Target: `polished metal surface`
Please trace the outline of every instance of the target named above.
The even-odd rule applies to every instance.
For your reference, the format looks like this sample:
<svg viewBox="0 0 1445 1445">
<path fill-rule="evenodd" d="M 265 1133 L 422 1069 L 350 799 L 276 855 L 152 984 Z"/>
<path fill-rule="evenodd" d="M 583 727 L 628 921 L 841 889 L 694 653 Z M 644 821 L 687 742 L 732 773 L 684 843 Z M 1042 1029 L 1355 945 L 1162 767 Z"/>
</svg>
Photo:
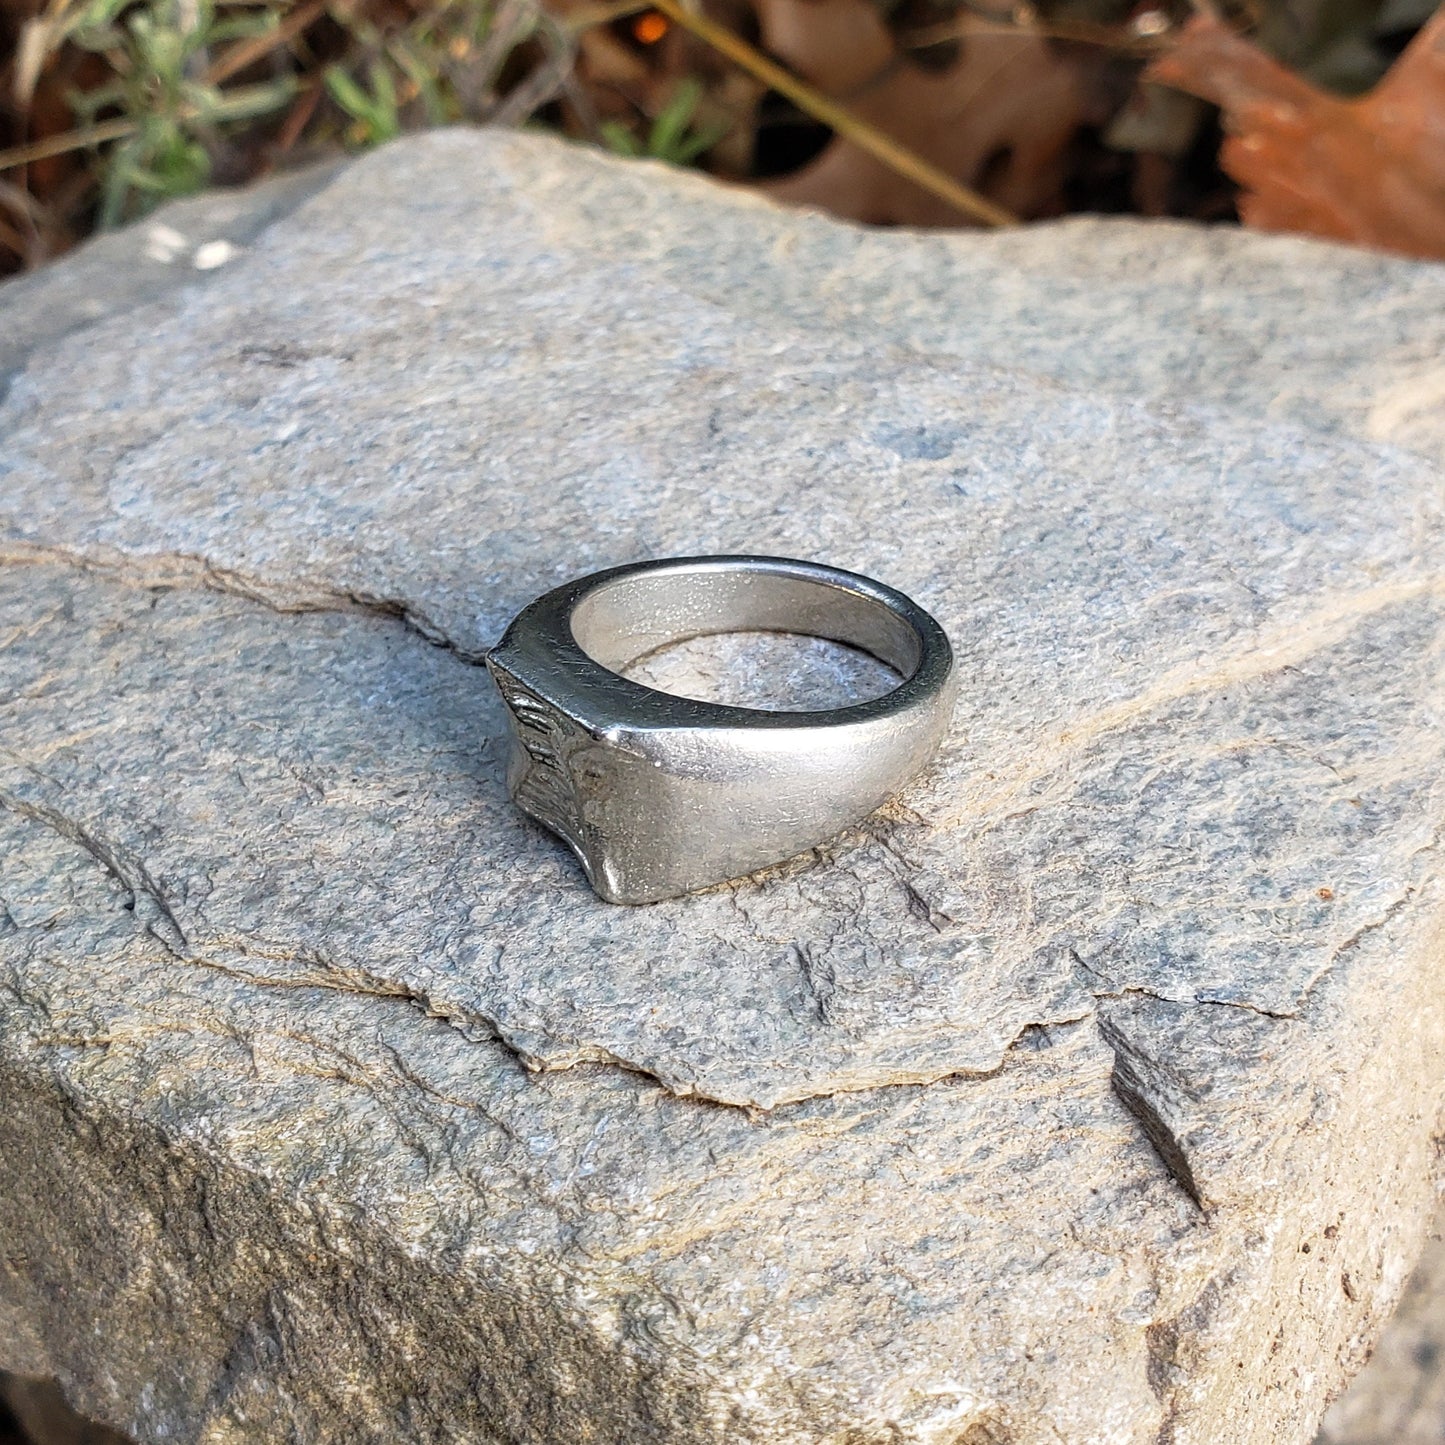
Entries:
<svg viewBox="0 0 1445 1445">
<path fill-rule="evenodd" d="M 818 564 L 766 557 L 718 556 L 645 562 L 602 571 L 546 593 L 518 614 L 486 661 L 511 715 L 514 740 L 508 783 L 516 806 L 571 845 L 599 896 L 613 903 L 641 904 L 694 891 L 785 860 L 824 841 L 877 808 L 927 764 L 949 724 L 957 689 L 951 648 L 939 624 L 906 596 L 866 577 Z M 629 665 L 666 644 L 698 635 L 755 630 L 791 632 L 831 639 L 869 652 L 899 672 L 901 684 L 879 698 L 821 711 L 772 711 L 699 701 L 658 691 L 619 675 Z"/>
</svg>

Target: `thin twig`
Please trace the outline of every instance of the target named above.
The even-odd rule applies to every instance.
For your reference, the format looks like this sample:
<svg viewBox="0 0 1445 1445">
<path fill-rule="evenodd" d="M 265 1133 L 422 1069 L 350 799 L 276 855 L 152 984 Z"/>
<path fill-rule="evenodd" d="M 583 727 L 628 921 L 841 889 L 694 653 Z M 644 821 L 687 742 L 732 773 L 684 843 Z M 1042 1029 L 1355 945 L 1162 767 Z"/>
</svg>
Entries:
<svg viewBox="0 0 1445 1445">
<path fill-rule="evenodd" d="M 262 58 L 281 45 L 287 44 L 322 16 L 327 11 L 327 0 L 309 0 L 294 10 L 272 30 L 239 42 L 225 51 L 213 64 L 205 74 L 205 83 L 217 85 Z"/>
<path fill-rule="evenodd" d="M 487 119 L 494 119 L 500 102 L 496 95 L 496 86 L 514 50 L 528 38 L 540 14 L 530 0 L 499 0 L 492 12 L 480 53 L 472 60 L 470 85 L 480 104 L 484 97 L 488 106 Z"/>
<path fill-rule="evenodd" d="M 305 128 L 310 122 L 324 93 L 324 80 L 318 73 L 307 83 L 294 102 L 254 178 L 258 179 L 271 175 L 275 170 L 279 161 L 294 148 Z"/>
<path fill-rule="evenodd" d="M 30 247 L 25 238 L 2 217 L 0 217 L 0 246 L 9 251 L 27 265 Z"/>
<path fill-rule="evenodd" d="M 604 3 L 591 4 L 580 8 L 563 17 L 562 24 L 571 32 L 576 33 L 651 9 L 651 0 L 604 0 Z"/>
<path fill-rule="evenodd" d="M 537 17 L 537 28 L 546 56 L 499 104 L 488 119 L 494 124 L 501 126 L 521 124 L 530 118 L 535 111 L 555 98 L 563 90 L 566 78 L 573 70 L 575 40 L 571 32 L 544 13 Z"/>
<path fill-rule="evenodd" d="M 591 97 L 578 81 L 574 70 L 565 77 L 561 97 L 571 108 L 578 124 L 587 137 L 597 143 L 601 143 L 601 119 Z"/>
<path fill-rule="evenodd" d="M 1017 224 L 1019 217 L 966 187 L 935 166 L 814 89 L 729 30 L 700 15 L 693 14 L 676 0 L 653 0 L 650 6 L 710 45 L 799 108 L 893 170 L 948 203 L 963 214 L 988 226 L 998 227 Z"/>
<path fill-rule="evenodd" d="M 122 118 L 92 126 L 55 134 L 46 138 L 0 152 L 0 173 L 58 155 L 125 137 L 138 129 L 138 122 Z"/>
<path fill-rule="evenodd" d="M 960 18 L 901 34 L 897 41 L 903 50 L 925 49 L 979 32 L 1008 34 L 1081 43 L 1133 54 L 1153 55 L 1170 43 L 1173 37 L 1136 35 L 1117 28 L 1080 22 L 1057 21 L 1044 24 L 997 19 L 971 14 Z"/>
</svg>

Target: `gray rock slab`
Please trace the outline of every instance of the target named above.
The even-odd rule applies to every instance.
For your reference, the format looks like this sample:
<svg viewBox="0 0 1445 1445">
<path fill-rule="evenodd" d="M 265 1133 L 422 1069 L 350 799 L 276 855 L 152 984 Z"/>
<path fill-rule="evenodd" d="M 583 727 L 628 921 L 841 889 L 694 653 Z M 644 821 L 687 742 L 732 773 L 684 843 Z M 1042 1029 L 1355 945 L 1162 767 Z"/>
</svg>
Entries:
<svg viewBox="0 0 1445 1445">
<path fill-rule="evenodd" d="M 0 1125 L 14 1206 L 0 1258 L 0 1368 L 61 1375 L 85 1409 L 144 1438 L 939 1442 L 1307 1440 L 1401 1289 L 1430 1217 L 1442 1092 L 1438 840 L 1442 818 L 1441 473 L 1408 407 L 1382 442 L 1370 409 L 1433 344 L 1440 270 L 1303 243 L 1145 226 L 1052 227 L 1007 238 L 872 235 L 532 137 L 469 132 L 410 140 L 351 166 L 206 281 L 35 348 L 0 410 L 0 802 L 5 807 L 0 1064 L 18 1106 Z M 642 910 L 599 904 L 566 854 L 506 803 L 502 712 L 477 661 L 513 610 L 567 575 L 649 554 L 748 550 L 819 557 L 902 585 L 950 629 L 966 678 L 955 730 L 933 771 L 854 833 L 768 874 Z M 679 648 L 652 680 L 749 698 L 856 695 L 878 679 L 838 650 L 740 645 Z M 1302 295 L 1237 282 L 1290 257 L 1372 282 L 1400 337 L 1385 359 L 1320 303 L 1338 352 L 1289 367 Z M 970 266 L 1015 275 L 997 294 L 1055 312 L 1058 346 L 998 362 L 1012 335 L 928 337 L 967 294 Z M 1195 285 L 1194 360 L 1157 356 L 1138 278 L 1163 287 Z M 1134 372 L 1105 387 L 1079 341 L 1133 312 Z M 63 1177 L 77 1202 L 45 1209 Z"/>
</svg>

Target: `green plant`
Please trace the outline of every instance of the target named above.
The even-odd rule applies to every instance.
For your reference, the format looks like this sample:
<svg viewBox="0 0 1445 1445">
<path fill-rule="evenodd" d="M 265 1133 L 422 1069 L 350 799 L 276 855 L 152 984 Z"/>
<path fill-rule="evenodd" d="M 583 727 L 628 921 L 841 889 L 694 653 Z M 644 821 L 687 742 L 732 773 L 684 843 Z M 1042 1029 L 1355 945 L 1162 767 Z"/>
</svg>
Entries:
<svg viewBox="0 0 1445 1445">
<path fill-rule="evenodd" d="M 348 137 L 353 143 L 364 147 L 380 144 L 401 134 L 402 124 L 396 88 L 389 67 L 379 58 L 372 58 L 369 67 L 370 89 L 365 88 L 340 65 L 330 66 L 325 73 L 325 85 L 331 96 L 353 121 Z"/>
<path fill-rule="evenodd" d="M 62 38 L 107 60 L 113 79 L 70 97 L 76 114 L 92 124 L 101 113 L 112 112 L 131 124 L 131 130 L 103 159 L 99 224 L 106 228 L 132 218 L 158 201 L 198 190 L 210 176 L 212 152 L 224 128 L 282 109 L 296 92 L 295 78 L 287 73 L 267 82 L 223 89 L 206 77 L 212 48 L 235 40 L 261 36 L 278 23 L 281 6 L 219 15 L 212 0 L 91 0 L 68 17 Z"/>
<path fill-rule="evenodd" d="M 653 121 L 645 136 L 640 138 L 619 121 L 606 121 L 600 127 L 604 141 L 612 151 L 625 156 L 659 159 L 678 166 L 688 165 L 714 146 L 727 132 L 727 126 L 722 124 L 702 125 L 696 123 L 696 114 L 703 95 L 703 88 L 696 79 L 689 77 L 679 84 Z"/>
<path fill-rule="evenodd" d="M 504 117 L 508 102 L 499 105 L 495 87 L 502 67 L 515 48 L 534 36 L 540 15 L 533 6 L 483 0 L 440 0 L 404 24 L 382 27 L 370 20 L 365 7 L 335 8 L 332 13 L 346 28 L 354 44 L 348 60 L 328 67 L 324 76 L 327 93 L 351 121 L 346 137 L 351 144 L 363 147 L 379 144 L 417 125 L 436 125 Z"/>
<path fill-rule="evenodd" d="M 515 125 L 556 96 L 571 70 L 574 43 L 567 29 L 540 10 L 538 0 L 258 0 L 41 0 L 37 13 L 21 20 L 7 87 L 11 109 L 0 105 L 0 140 L 18 129 L 21 143 L 0 147 L 0 274 L 41 258 L 89 230 L 134 220 L 160 201 L 194 192 L 218 174 L 231 181 L 266 173 L 296 147 L 373 146 L 411 128 L 473 120 Z M 76 124 L 67 129 L 34 123 L 68 111 Z M 86 151 L 86 162 L 35 165 Z M 0 40 L 5 36 L 5 0 L 0 0 Z M 17 189 L 4 178 L 16 172 L 23 178 Z"/>
</svg>

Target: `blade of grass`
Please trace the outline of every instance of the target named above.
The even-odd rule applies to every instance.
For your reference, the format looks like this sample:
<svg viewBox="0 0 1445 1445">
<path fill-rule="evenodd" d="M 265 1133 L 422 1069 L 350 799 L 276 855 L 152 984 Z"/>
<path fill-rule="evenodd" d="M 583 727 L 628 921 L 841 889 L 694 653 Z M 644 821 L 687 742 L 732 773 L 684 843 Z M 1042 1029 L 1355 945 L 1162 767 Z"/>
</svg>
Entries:
<svg viewBox="0 0 1445 1445">
<path fill-rule="evenodd" d="M 945 201 L 962 214 L 987 226 L 999 227 L 1017 224 L 1019 217 L 966 187 L 929 162 L 819 92 L 728 29 L 686 9 L 678 0 L 652 0 L 651 7 L 699 38 L 817 120 L 898 173 Z"/>
<path fill-rule="evenodd" d="M 649 144 L 654 155 L 664 156 L 671 154 L 686 132 L 702 95 L 702 85 L 693 77 L 688 77 L 679 84 L 671 97 L 656 116 L 651 129 Z"/>
</svg>

